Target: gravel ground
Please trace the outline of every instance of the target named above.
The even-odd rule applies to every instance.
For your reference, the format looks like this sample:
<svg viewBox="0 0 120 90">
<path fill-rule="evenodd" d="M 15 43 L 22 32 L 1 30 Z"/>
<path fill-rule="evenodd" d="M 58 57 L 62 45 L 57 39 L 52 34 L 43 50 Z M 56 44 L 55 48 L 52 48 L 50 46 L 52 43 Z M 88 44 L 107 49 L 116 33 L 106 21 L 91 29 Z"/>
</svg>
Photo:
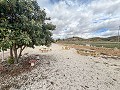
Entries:
<svg viewBox="0 0 120 90">
<path fill-rule="evenodd" d="M 37 54 L 36 53 L 41 55 L 41 58 L 38 65 L 36 68 L 29 72 L 22 73 L 21 75 L 15 76 L 5 80 L 2 82 L 0 82 L 0 86 L 1 88 L 0 90 L 120 90 L 120 61 L 119 59 L 117 60 L 98 57 L 84 56 L 77 54 L 76 50 L 72 48 L 69 50 L 62 50 L 62 45 L 52 44 L 51 49 L 53 50 L 46 53 L 41 53 L 39 50 L 40 47 L 36 47 L 35 49 L 31 49 L 27 48 L 24 53 L 35 54 Z"/>
</svg>

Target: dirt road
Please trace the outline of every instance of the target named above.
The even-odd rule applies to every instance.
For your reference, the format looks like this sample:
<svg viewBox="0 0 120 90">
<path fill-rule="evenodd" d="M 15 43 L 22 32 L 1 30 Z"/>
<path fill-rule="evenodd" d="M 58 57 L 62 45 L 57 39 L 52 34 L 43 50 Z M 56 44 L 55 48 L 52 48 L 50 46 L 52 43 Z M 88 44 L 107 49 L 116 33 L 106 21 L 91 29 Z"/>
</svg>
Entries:
<svg viewBox="0 0 120 90">
<path fill-rule="evenodd" d="M 10 79 L 9 83 L 13 83 L 20 87 L 19 88 L 11 87 L 10 90 L 120 90 L 120 60 L 109 59 L 105 59 L 100 57 L 82 56 L 78 54 L 77 54 L 76 50 L 72 48 L 69 50 L 63 50 L 62 48 L 63 46 L 56 44 L 52 44 L 51 49 L 53 50 L 46 53 L 41 53 L 39 50 L 40 47 L 36 47 L 35 49 L 26 49 L 24 53 L 28 52 L 30 55 L 30 53 L 35 54 L 39 54 L 43 56 L 41 60 L 42 61 L 40 66 L 30 72 L 24 73 L 20 75 Z M 22 79 L 23 77 L 27 79 Z M 14 82 L 16 81 L 17 83 Z M 49 61 L 49 65 L 48 63 Z"/>
</svg>

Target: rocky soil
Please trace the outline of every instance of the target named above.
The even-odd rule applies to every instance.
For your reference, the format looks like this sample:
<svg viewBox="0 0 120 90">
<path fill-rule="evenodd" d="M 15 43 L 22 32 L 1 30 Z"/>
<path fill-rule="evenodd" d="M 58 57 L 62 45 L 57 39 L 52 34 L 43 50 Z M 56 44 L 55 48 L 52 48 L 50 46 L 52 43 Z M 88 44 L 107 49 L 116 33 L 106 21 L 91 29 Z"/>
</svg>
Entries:
<svg viewBox="0 0 120 90">
<path fill-rule="evenodd" d="M 51 49 L 53 50 L 46 53 L 41 53 L 39 50 L 40 47 L 36 47 L 35 49 L 26 49 L 24 53 L 28 53 L 30 55 L 39 55 L 40 57 L 40 59 L 35 66 L 36 67 L 30 67 L 30 66 L 26 64 L 24 67 L 25 69 L 25 66 L 29 66 L 29 69 L 23 72 L 12 76 L 13 75 L 7 75 L 11 77 L 8 77 L 4 78 L 4 75 L 0 75 L 0 90 L 120 90 L 120 61 L 119 59 L 103 58 L 99 57 L 83 56 L 79 55 L 74 48 L 70 48 L 70 50 L 63 50 L 62 48 L 63 46 L 62 45 L 52 44 Z"/>
</svg>

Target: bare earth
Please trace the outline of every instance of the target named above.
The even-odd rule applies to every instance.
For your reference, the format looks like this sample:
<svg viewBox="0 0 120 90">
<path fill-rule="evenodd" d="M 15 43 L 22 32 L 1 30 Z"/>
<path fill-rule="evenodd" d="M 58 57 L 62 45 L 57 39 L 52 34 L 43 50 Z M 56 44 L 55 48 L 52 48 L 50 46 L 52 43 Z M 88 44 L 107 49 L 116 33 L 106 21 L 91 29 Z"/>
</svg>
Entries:
<svg viewBox="0 0 120 90">
<path fill-rule="evenodd" d="M 62 50 L 62 45 L 54 44 L 52 44 L 51 49 L 53 50 L 46 53 L 41 53 L 39 50 L 40 47 L 37 47 L 34 49 L 27 48 L 24 53 L 35 54 L 37 53 L 38 54 L 42 55 L 43 58 L 40 60 L 42 60 L 40 66 L 37 67 L 30 72 L 24 73 L 23 73 L 20 75 L 10 79 L 10 81 L 6 81 L 7 83 L 9 82 L 10 83 L 11 82 L 20 86 L 19 88 L 13 87 L 10 88 L 10 90 L 120 90 L 120 60 L 108 59 L 103 58 L 99 57 L 83 56 L 79 55 L 74 48 L 70 48 L 70 50 Z M 22 76 L 22 80 L 21 78 Z"/>
</svg>

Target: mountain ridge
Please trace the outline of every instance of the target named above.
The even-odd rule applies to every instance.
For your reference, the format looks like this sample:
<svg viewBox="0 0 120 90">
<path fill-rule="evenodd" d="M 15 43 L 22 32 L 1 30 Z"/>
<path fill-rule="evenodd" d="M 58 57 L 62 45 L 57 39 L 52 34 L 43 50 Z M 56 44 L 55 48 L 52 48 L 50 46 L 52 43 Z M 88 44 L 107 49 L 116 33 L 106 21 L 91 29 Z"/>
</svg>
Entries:
<svg viewBox="0 0 120 90">
<path fill-rule="evenodd" d="M 61 41 L 94 41 L 92 42 L 99 41 L 104 41 L 117 42 L 118 40 L 118 36 L 112 36 L 110 37 L 103 38 L 101 37 L 95 37 L 86 39 L 79 37 L 72 37 L 64 39 L 58 39 Z"/>
</svg>

